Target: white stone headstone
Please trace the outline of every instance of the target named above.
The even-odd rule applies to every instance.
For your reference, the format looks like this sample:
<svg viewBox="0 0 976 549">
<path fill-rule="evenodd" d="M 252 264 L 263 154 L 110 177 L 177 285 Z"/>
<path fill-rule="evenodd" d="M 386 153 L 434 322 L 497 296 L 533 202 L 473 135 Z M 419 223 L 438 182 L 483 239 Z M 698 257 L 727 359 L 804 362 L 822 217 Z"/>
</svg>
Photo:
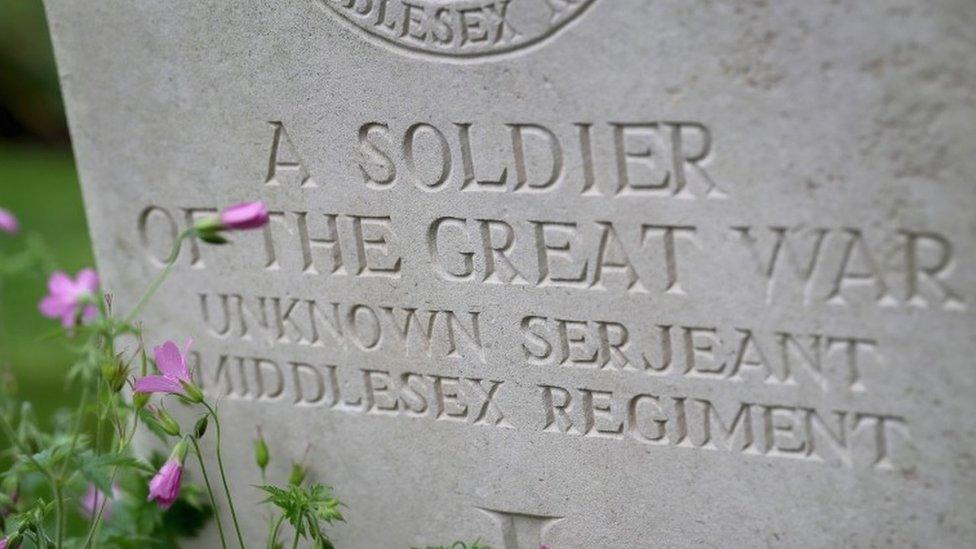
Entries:
<svg viewBox="0 0 976 549">
<path fill-rule="evenodd" d="M 971 546 L 976 536 L 976 38 L 976 5 L 970 0 L 856 0 L 831 2 L 620 0 L 359 0 L 46 2 L 99 269 L 123 311 L 158 272 L 176 233 L 222 205 L 261 198 L 275 212 L 268 230 L 235 235 L 231 247 L 188 246 L 145 318 L 151 344 L 194 336 L 198 376 L 227 419 L 226 452 L 252 544 L 263 544 L 266 519 L 250 505 L 260 499 L 249 441 L 260 425 L 273 447 L 270 477 L 283 483 L 291 460 L 301 458 L 348 503 L 348 523 L 333 529 L 340 547 L 407 547 L 479 538 L 497 548 L 756 546 Z"/>
</svg>

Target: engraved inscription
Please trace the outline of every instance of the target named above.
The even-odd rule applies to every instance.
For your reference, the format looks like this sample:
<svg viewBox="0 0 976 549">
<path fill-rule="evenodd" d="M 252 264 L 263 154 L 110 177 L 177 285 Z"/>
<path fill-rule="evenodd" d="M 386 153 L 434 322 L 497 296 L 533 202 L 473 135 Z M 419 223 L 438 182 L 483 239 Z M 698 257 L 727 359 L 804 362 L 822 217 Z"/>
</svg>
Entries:
<svg viewBox="0 0 976 549">
<path fill-rule="evenodd" d="M 291 140 L 282 122 L 270 122 L 274 132 L 271 149 L 266 184 L 270 186 L 285 184 L 296 184 L 301 187 L 317 187 L 302 159 Z"/>
<path fill-rule="evenodd" d="M 675 395 L 622 392 L 589 388 L 573 388 L 554 385 L 539 385 L 539 394 L 544 412 L 543 431 L 570 435 L 635 441 L 643 444 L 739 453 L 743 455 L 825 462 L 842 466 L 887 469 L 896 468 L 891 453 L 911 439 L 904 417 L 858 410 L 820 408 L 812 406 L 766 402 L 733 402 L 682 394 Z"/>
<path fill-rule="evenodd" d="M 526 120 L 489 124 L 419 117 L 400 121 L 372 120 L 349 127 L 345 182 L 311 173 L 307 149 L 279 122 L 270 122 L 269 153 L 258 160 L 266 192 L 317 194 L 351 187 L 364 196 L 315 208 L 283 197 L 263 231 L 241 235 L 239 245 L 226 249 L 185 245 L 174 267 L 188 275 L 204 276 L 236 253 L 241 275 L 288 281 L 294 286 L 257 285 L 244 289 L 218 279 L 191 294 L 198 332 L 214 345 L 194 353 L 195 374 L 207 392 L 221 398 L 385 421 L 427 421 L 460 429 L 496 429 L 588 445 L 623 444 L 658 452 L 722 452 L 747 458 L 905 473 L 917 465 L 919 424 L 897 396 L 907 390 L 908 359 L 882 324 L 892 317 L 949 318 L 970 313 L 965 270 L 971 267 L 950 235 L 934 228 L 830 219 L 814 224 L 769 223 L 742 215 L 735 187 L 716 167 L 715 130 L 705 123 L 689 120 L 540 123 Z M 178 234 L 217 210 L 206 204 L 147 204 L 133 219 L 147 264 L 161 269 Z M 538 544 L 547 517 L 483 509 L 498 520 L 508 547 Z M 357 1 L 335 3 L 366 13 L 395 3 Z M 405 213 L 389 205 L 402 197 L 425 205 Z M 711 314 L 713 302 L 729 313 Z M 423 11 L 407 13 L 415 23 Z"/>
<path fill-rule="evenodd" d="M 455 122 L 449 126 L 418 123 L 402 128 L 383 122 L 372 122 L 362 125 L 358 131 L 360 154 L 358 169 L 368 187 L 380 189 L 402 182 L 426 191 L 459 190 L 469 192 L 532 193 L 576 192 L 584 196 L 687 198 L 727 198 L 723 185 L 707 169 L 713 153 L 712 132 L 705 124 L 691 121 L 646 121 L 597 124 L 586 122 L 549 126 L 527 122 L 511 122 L 499 126 L 485 127 L 466 122 Z M 479 160 L 484 150 L 506 150 L 502 163 L 493 165 Z M 605 177 L 596 178 L 597 166 L 612 165 L 612 170 Z"/>
<path fill-rule="evenodd" d="M 442 57 L 475 58 L 515 51 L 541 42 L 553 35 L 586 10 L 596 0 L 314 0 L 327 12 L 348 23 L 359 31 L 397 49 Z"/>
<path fill-rule="evenodd" d="M 296 361 L 283 361 L 268 357 L 222 354 L 216 357 L 195 353 L 198 381 L 210 394 L 218 394 L 230 399 L 260 402 L 288 402 L 298 407 L 318 407 L 341 413 L 396 416 L 513 429 L 505 408 L 500 402 L 506 387 L 506 381 L 473 377 L 427 374 L 409 370 L 396 372 L 382 367 L 368 368 Z"/>
</svg>

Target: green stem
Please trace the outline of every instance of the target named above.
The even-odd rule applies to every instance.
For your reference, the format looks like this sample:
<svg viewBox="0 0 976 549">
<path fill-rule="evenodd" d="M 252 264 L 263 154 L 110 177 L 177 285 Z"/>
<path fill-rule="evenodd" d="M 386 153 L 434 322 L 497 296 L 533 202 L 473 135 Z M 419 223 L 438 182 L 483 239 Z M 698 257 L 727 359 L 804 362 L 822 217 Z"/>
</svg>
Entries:
<svg viewBox="0 0 976 549">
<path fill-rule="evenodd" d="M 123 320 L 123 325 L 129 325 L 159 288 L 170 273 L 177 259 L 183 240 L 195 233 L 195 229 L 188 229 L 180 234 L 175 242 L 170 255 L 167 259 L 165 267 L 155 278 L 135 306 Z"/>
<path fill-rule="evenodd" d="M 60 484 L 60 479 L 64 474 L 67 464 L 67 460 L 62 463 L 57 476 L 51 475 L 52 490 L 55 499 L 56 529 L 56 547 L 60 549 L 62 545 L 63 531 L 65 526 L 64 521 L 64 499 Z M 78 408 L 77 415 L 71 441 L 67 455 L 69 456 L 73 454 L 80 436 L 83 425 L 84 412 L 87 406 L 87 402 L 90 389 L 90 383 L 84 383 Z M 100 421 L 100 417 L 96 412 L 96 426 Z"/>
<path fill-rule="evenodd" d="M 322 529 L 317 518 L 316 518 L 314 514 L 310 514 L 315 527 L 313 531 L 314 539 L 321 544 L 322 538 Z"/>
<path fill-rule="evenodd" d="M 131 440 L 138 426 L 138 413 L 134 417 L 133 427 L 131 435 L 126 435 L 109 382 L 105 380 L 96 372 L 97 379 L 96 404 L 96 427 L 95 450 L 96 454 L 101 454 L 101 447 L 103 415 L 103 383 L 108 389 L 108 401 L 105 406 L 112 412 L 113 426 L 117 429 L 120 444 L 118 451 L 122 452 Z M 92 545 L 95 541 L 94 537 L 97 532 L 105 507 L 112 495 L 105 494 L 93 515 L 86 538 L 85 547 Z M 102 348 L 106 355 L 105 359 L 115 360 L 115 327 L 109 324 L 103 335 L 104 338 Z M 106 300 L 97 300 L 103 319 L 110 320 L 112 315 Z M 113 487 L 120 467 L 114 466 L 109 484 Z"/>
<path fill-rule="evenodd" d="M 103 342 L 105 355 L 102 359 L 112 361 L 113 365 L 117 359 L 115 352 L 115 327 L 110 325 L 105 334 Z M 98 386 L 97 397 L 98 416 L 97 431 L 98 439 L 100 442 L 101 434 L 101 428 L 102 418 L 101 414 L 102 398 L 102 389 L 103 383 L 108 390 L 107 395 L 111 402 L 113 394 L 109 380 L 105 380 L 98 376 L 99 380 Z M 111 312 L 105 304 L 106 300 L 101 300 L 102 304 L 103 317 L 106 319 L 111 319 Z M 115 411 L 117 417 L 117 409 L 110 404 L 110 408 Z M 96 371 L 96 376 L 100 373 Z"/>
<path fill-rule="evenodd" d="M 87 548 L 91 546 L 94 540 L 94 536 L 97 531 L 101 519 L 106 505 L 109 498 L 107 497 L 102 497 L 101 502 L 89 528 L 84 547 Z M 114 485 L 118 470 L 116 466 L 110 479 L 110 485 Z"/>
<path fill-rule="evenodd" d="M 267 549 L 275 549 L 275 544 L 276 540 L 280 527 L 285 517 L 283 513 L 274 523 L 273 527 L 270 531 Z"/>
<path fill-rule="evenodd" d="M 202 453 L 196 437 L 191 436 L 190 438 L 194 447 L 200 467 L 205 483 L 214 511 L 222 547 L 226 549 L 226 543 L 225 536 L 216 501 L 205 465 L 202 457 Z"/>
<path fill-rule="evenodd" d="M 121 329 L 125 329 L 146 305 L 170 273 L 175 263 L 184 240 L 196 232 L 192 229 L 188 229 L 178 236 L 166 261 L 166 265 L 162 272 L 158 274 L 133 308 L 120 325 L 111 325 L 106 336 L 106 344 L 110 357 L 114 357 L 114 336 Z M 108 498 L 104 498 L 89 529 L 84 547 L 88 549 L 92 544 Z M 131 442 L 137 429 L 139 418 L 136 412 L 132 431 L 128 436 L 124 437 L 119 452 L 123 451 Z M 113 470 L 112 483 L 116 477 L 119 469 L 117 465 Z M 108 312 L 103 309 L 103 316 L 109 318 Z M 96 435 L 100 435 L 100 427 Z"/>
<path fill-rule="evenodd" d="M 79 439 L 83 425 L 84 411 L 87 406 L 87 402 L 90 391 L 90 383 L 83 383 L 82 394 L 80 399 L 73 431 L 71 443 L 69 447 L 68 455 L 72 455 Z M 59 472 L 59 476 L 63 475 L 67 462 L 63 462 Z"/>
<path fill-rule="evenodd" d="M 65 528 L 64 519 L 64 497 L 60 485 L 60 480 L 63 475 L 68 464 L 66 459 L 61 465 L 60 469 L 57 476 L 51 475 L 51 480 L 55 504 L 56 522 L 57 526 L 56 531 L 56 547 L 60 549 L 62 545 L 63 529 Z M 78 442 L 83 424 L 84 410 L 86 409 L 89 392 L 89 387 L 90 383 L 84 383 L 77 413 L 76 423 L 67 455 L 72 456 Z M 100 422 L 100 417 L 96 412 L 96 425 Z"/>
<path fill-rule="evenodd" d="M 101 406 L 102 398 L 102 387 L 103 383 L 99 376 L 97 383 L 96 396 L 96 423 L 95 442 L 94 449 L 96 454 L 100 453 L 101 444 L 102 426 Z"/>
<path fill-rule="evenodd" d="M 102 498 L 101 503 L 89 529 L 84 547 L 87 548 L 91 546 L 101 518 L 108 500 L 107 496 L 106 498 Z M 118 452 L 123 453 L 133 439 L 138 427 L 139 421 L 138 413 L 134 414 L 132 431 L 128 433 L 122 442 Z M 110 485 L 114 485 L 120 467 L 117 465 L 113 467 L 113 472 L 110 481 Z"/>
<path fill-rule="evenodd" d="M 230 510 L 238 540 L 241 548 L 244 549 L 245 545 L 240 529 L 233 500 L 230 493 L 224 467 L 222 460 L 221 445 L 221 427 L 220 422 L 215 410 L 207 402 L 202 402 L 209 412 L 215 423 L 216 439 L 216 454 L 218 466 L 228 506 Z"/>
<path fill-rule="evenodd" d="M 62 547 L 64 519 L 64 501 L 62 492 L 58 482 L 54 482 L 53 485 L 54 496 L 56 501 L 55 510 L 56 526 L 56 542 L 55 546 L 59 549 Z"/>
<path fill-rule="evenodd" d="M 296 549 L 298 547 L 299 537 L 298 530 L 296 527 L 295 531 L 294 538 L 292 546 L 292 549 Z"/>
<path fill-rule="evenodd" d="M 268 510 L 267 519 L 269 531 L 273 528 L 274 520 L 274 513 L 273 508 Z M 261 482 L 262 486 L 268 485 L 267 480 L 266 469 L 262 468 L 261 471 Z"/>
</svg>

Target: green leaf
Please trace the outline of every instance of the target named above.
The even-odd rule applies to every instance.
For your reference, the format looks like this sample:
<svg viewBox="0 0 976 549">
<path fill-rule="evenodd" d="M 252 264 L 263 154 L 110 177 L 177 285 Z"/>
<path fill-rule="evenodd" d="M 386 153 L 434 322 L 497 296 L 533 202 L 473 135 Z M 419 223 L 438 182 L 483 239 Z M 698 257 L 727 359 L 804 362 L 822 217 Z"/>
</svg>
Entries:
<svg viewBox="0 0 976 549">
<path fill-rule="evenodd" d="M 207 243 L 217 245 L 221 245 L 230 243 L 230 241 L 222 236 L 214 232 L 200 232 L 198 236 L 203 241 Z"/>
<path fill-rule="evenodd" d="M 270 503 L 280 509 L 285 517 L 294 528 L 298 536 L 307 538 L 311 532 L 313 540 L 328 540 L 325 533 L 319 526 L 319 521 L 331 524 L 336 521 L 344 520 L 338 508 L 343 504 L 334 496 L 332 488 L 323 484 L 317 484 L 305 487 L 290 484 L 286 489 L 272 485 L 257 486 L 268 495 L 263 502 Z M 316 541 L 317 546 L 328 547 L 320 541 Z"/>
<path fill-rule="evenodd" d="M 155 471 L 149 465 L 134 457 L 116 453 L 95 455 L 91 450 L 75 455 L 76 467 L 86 480 L 94 484 L 105 493 L 112 494 L 112 476 L 116 468 L 127 468 L 149 473 Z"/>
</svg>

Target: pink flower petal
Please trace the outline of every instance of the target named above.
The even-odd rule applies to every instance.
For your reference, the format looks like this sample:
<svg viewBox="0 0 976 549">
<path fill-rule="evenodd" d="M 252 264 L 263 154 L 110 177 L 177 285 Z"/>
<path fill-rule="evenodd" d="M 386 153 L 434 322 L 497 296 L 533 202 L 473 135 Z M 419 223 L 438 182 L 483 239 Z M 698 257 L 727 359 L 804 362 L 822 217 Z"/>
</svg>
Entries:
<svg viewBox="0 0 976 549">
<path fill-rule="evenodd" d="M 19 230 L 19 224 L 17 218 L 12 213 L 5 209 L 0 208 L 0 231 L 6 232 L 10 234 L 16 234 Z"/>
<path fill-rule="evenodd" d="M 154 355 L 158 369 L 166 376 L 180 380 L 189 380 L 189 376 L 185 360 L 176 344 L 171 341 L 167 341 L 162 345 L 154 348 Z"/>
<path fill-rule="evenodd" d="M 156 501 L 161 508 L 165 509 L 171 506 L 178 497 L 181 486 L 181 482 L 183 470 L 181 463 L 172 458 L 165 463 L 151 480 L 149 484 L 149 488 L 148 501 Z"/>
<path fill-rule="evenodd" d="M 61 271 L 57 271 L 50 276 L 48 283 L 48 287 L 51 295 L 58 296 L 63 298 L 70 297 L 75 295 L 75 284 L 69 275 Z"/>
<path fill-rule="evenodd" d="M 92 268 L 87 268 L 80 271 L 77 275 L 75 285 L 78 291 L 96 294 L 99 286 L 99 278 L 96 272 Z"/>
<path fill-rule="evenodd" d="M 266 206 L 261 202 L 246 202 L 231 206 L 223 210 L 220 214 L 220 222 L 225 228 L 243 230 L 258 228 L 266 224 L 270 218 Z"/>
<path fill-rule="evenodd" d="M 71 328 L 76 324 L 77 320 L 76 307 L 73 305 L 64 309 L 61 314 L 61 323 L 64 328 Z"/>
<path fill-rule="evenodd" d="M 142 393 L 166 393 L 181 394 L 184 392 L 180 383 L 176 380 L 169 377 L 157 375 L 149 375 L 135 380 L 134 387 L 135 392 Z"/>
<path fill-rule="evenodd" d="M 39 310 L 45 317 L 52 318 L 59 318 L 65 308 L 65 304 L 59 297 L 49 294 L 43 298 L 39 304 Z"/>
</svg>

